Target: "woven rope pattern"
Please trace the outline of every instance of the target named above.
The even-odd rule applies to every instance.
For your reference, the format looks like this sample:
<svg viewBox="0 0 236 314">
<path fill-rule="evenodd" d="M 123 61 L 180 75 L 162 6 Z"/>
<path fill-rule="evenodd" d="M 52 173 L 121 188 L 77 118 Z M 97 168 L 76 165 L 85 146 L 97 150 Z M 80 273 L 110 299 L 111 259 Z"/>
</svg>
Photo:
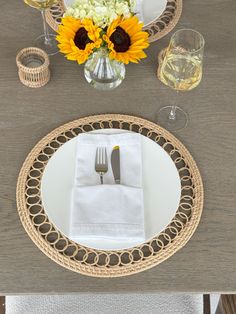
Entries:
<svg viewBox="0 0 236 314">
<path fill-rule="evenodd" d="M 25 48 L 23 49 L 17 54 L 16 61 L 18 68 L 18 72 L 20 80 L 23 84 L 29 87 L 36 88 L 41 87 L 48 83 L 48 82 L 50 78 L 49 63 L 49 59 L 47 54 L 42 50 L 38 48 L 32 47 L 28 47 L 30 48 Z M 32 56 L 37 57 L 43 63 L 40 66 L 32 68 L 25 65 L 24 64 L 24 59 L 31 58 Z"/>
<path fill-rule="evenodd" d="M 182 0 L 167 0 L 166 8 L 162 15 L 155 20 L 144 27 L 144 30 L 148 32 L 149 36 L 149 41 L 152 42 L 157 40 L 163 37 L 173 29 L 177 23 L 181 15 L 182 11 Z M 63 0 L 59 0 L 57 4 L 53 5 L 49 10 L 48 8 L 46 15 L 47 21 L 54 31 L 57 31 L 58 26 L 61 22 L 61 18 L 62 18 L 65 11 L 65 8 Z"/>
<path fill-rule="evenodd" d="M 201 216 L 203 205 L 203 187 L 201 177 L 195 162 L 185 147 L 170 133 L 156 124 L 140 118 L 124 115 L 109 114 L 83 118 L 68 123 L 56 129 L 46 136 L 35 146 L 26 159 L 19 175 L 17 186 L 17 202 L 20 218 L 25 229 L 36 245 L 49 257 L 64 267 L 83 274 L 100 277 L 109 277 L 124 276 L 142 271 L 160 263 L 169 257 L 186 244 L 197 227 Z M 170 155 L 178 170 L 181 182 L 181 200 L 175 216 L 165 230 L 147 242 L 131 249 L 110 251 L 104 250 L 97 250 L 86 247 L 72 241 L 59 232 L 48 218 L 42 205 L 40 186 L 42 175 L 47 162 L 60 146 L 81 133 L 103 128 L 112 128 L 130 130 L 146 136 L 160 145 Z"/>
</svg>

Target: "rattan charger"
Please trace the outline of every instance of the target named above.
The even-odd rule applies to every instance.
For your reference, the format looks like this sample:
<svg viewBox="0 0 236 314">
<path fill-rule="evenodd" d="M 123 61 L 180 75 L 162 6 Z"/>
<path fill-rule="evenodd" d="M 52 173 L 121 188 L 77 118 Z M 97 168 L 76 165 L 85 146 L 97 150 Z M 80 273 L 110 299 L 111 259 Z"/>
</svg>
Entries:
<svg viewBox="0 0 236 314">
<path fill-rule="evenodd" d="M 82 118 L 68 123 L 57 128 L 43 138 L 31 151 L 25 161 L 20 172 L 17 185 L 16 197 L 18 210 L 21 221 L 26 231 L 30 237 L 43 253 L 62 266 L 73 271 L 90 276 L 101 277 L 114 277 L 130 275 L 150 268 L 164 261 L 185 245 L 196 229 L 199 223 L 203 207 L 203 186 L 200 174 L 196 164 L 190 153 L 178 139 L 160 126 L 141 118 L 126 115 L 112 114 L 107 114 Z M 48 218 L 43 208 L 40 188 L 42 175 L 48 161 L 61 145 L 82 133 L 105 128 L 112 128 L 128 130 L 139 133 L 153 140 L 167 152 L 175 164 L 178 170 L 181 182 L 181 200 L 175 216 L 166 228 L 150 240 L 130 249 L 109 251 L 89 248 L 74 242 L 61 233 Z"/>
</svg>

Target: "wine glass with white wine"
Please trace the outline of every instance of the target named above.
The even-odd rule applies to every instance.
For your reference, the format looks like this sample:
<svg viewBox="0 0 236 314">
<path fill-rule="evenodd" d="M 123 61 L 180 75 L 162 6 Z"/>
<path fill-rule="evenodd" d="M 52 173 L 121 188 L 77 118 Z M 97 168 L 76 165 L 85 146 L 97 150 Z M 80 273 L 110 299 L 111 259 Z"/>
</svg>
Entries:
<svg viewBox="0 0 236 314">
<path fill-rule="evenodd" d="M 160 52 L 159 58 L 158 77 L 163 83 L 179 93 L 181 91 L 188 91 L 194 89 L 200 83 L 202 76 L 202 70 L 204 46 L 205 42 L 203 36 L 197 31 L 189 29 L 184 29 L 176 32 L 171 38 L 169 46 Z M 188 116 L 181 108 L 175 105 L 172 105 L 161 108 L 158 114 L 158 122 L 159 124 L 167 127 L 170 131 L 174 131 L 182 129 L 188 124 Z"/>
<path fill-rule="evenodd" d="M 49 55 L 53 55 L 57 53 L 59 51 L 57 45 L 59 44 L 56 40 L 56 36 L 53 34 L 49 33 L 48 26 L 46 21 L 46 17 L 45 15 L 46 9 L 50 8 L 50 7 L 58 2 L 58 0 L 24 0 L 25 3 L 32 7 L 40 10 L 42 15 L 43 20 L 44 34 L 38 37 L 35 41 L 35 43 L 37 47 L 42 49 Z"/>
</svg>

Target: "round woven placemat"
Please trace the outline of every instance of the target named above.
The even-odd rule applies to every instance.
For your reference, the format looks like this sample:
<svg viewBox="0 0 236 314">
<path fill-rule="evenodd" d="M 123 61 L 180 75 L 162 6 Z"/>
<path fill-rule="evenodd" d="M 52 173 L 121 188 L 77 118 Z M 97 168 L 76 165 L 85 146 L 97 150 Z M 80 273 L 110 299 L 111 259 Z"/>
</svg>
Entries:
<svg viewBox="0 0 236 314">
<path fill-rule="evenodd" d="M 148 32 L 149 36 L 149 41 L 152 42 L 157 40 L 163 37 L 173 29 L 177 23 L 181 15 L 182 11 L 182 0 L 167 0 L 167 4 L 165 9 L 163 13 L 155 20 L 144 27 L 144 30 Z M 58 26 L 61 22 L 61 18 L 62 18 L 65 11 L 65 6 L 63 0 L 58 0 L 57 4 L 53 5 L 50 9 L 47 10 L 46 15 L 47 22 L 55 32 L 56 30 L 57 32 Z"/>
<path fill-rule="evenodd" d="M 149 121 L 133 116 L 114 114 L 108 114 L 82 118 L 68 123 L 57 128 L 47 135 L 35 146 L 26 159 L 19 174 L 16 196 L 19 215 L 22 223 L 27 233 L 34 242 L 46 255 L 59 264 L 73 271 L 91 276 L 102 277 L 113 277 L 130 275 L 152 267 L 164 261 L 185 245 L 191 237 L 198 225 L 203 207 L 203 186 L 200 174 L 195 161 L 183 144 L 170 133 L 161 127 Z M 60 146 L 81 133 L 105 128 L 123 129 L 139 133 L 153 140 L 167 152 L 175 164 L 178 170 L 181 182 L 181 200 L 175 216 L 166 228 L 162 232 L 143 244 L 130 249 L 109 251 L 105 250 L 96 250 L 73 242 L 59 231 L 48 218 L 42 205 L 40 186 L 42 175 L 48 161 Z"/>
</svg>

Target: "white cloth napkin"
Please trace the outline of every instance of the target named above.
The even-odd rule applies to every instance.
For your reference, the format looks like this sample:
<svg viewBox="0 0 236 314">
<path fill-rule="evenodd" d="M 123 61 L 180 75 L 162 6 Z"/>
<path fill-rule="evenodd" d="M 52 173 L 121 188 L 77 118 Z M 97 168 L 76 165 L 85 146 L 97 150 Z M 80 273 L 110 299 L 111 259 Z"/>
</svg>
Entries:
<svg viewBox="0 0 236 314">
<path fill-rule="evenodd" d="M 75 180 L 71 200 L 71 213 L 70 236 L 73 240 L 78 241 L 82 238 L 106 238 L 110 240 L 122 240 L 126 239 L 130 241 L 144 240 L 144 210 L 143 205 L 142 172 L 141 138 L 139 134 L 130 133 L 114 134 L 85 134 L 78 135 L 77 142 Z M 104 176 L 104 184 L 101 186 L 99 176 L 95 171 L 95 161 L 96 149 L 99 145 L 107 148 L 108 162 L 108 171 Z M 120 162 L 121 184 L 115 184 L 110 159 L 111 154 L 113 147 L 118 145 L 120 148 Z"/>
</svg>

